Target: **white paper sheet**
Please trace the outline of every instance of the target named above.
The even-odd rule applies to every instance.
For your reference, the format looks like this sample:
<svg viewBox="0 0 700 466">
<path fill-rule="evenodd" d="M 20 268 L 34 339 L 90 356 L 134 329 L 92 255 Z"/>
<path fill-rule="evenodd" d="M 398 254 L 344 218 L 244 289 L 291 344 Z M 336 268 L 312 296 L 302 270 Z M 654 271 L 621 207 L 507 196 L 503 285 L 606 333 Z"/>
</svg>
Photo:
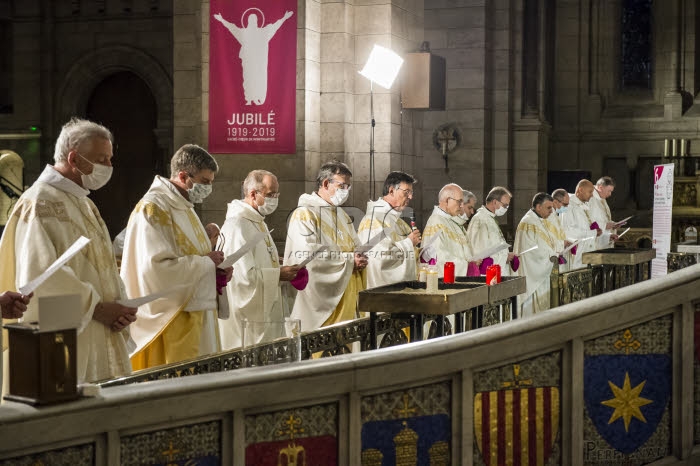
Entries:
<svg viewBox="0 0 700 466">
<path fill-rule="evenodd" d="M 246 243 L 238 250 L 233 253 L 227 257 L 225 259 L 222 263 L 218 265 L 218 268 L 223 269 L 232 266 L 236 262 L 248 252 L 252 250 L 257 243 L 267 236 L 268 232 L 258 232 Z"/>
<path fill-rule="evenodd" d="M 77 328 L 80 326 L 81 321 L 83 314 L 79 295 L 75 294 L 68 295 L 48 296 L 42 296 L 38 298 L 38 310 L 39 328 L 40 332 L 45 332 Z"/>
<path fill-rule="evenodd" d="M 623 231 L 619 236 L 618 234 L 618 239 L 627 233 L 630 229 L 630 227 L 629 227 Z"/>
<path fill-rule="evenodd" d="M 596 238 L 595 234 L 594 236 L 587 237 L 582 239 L 579 239 L 575 241 L 569 246 L 560 253 L 560 255 L 562 255 L 569 251 L 575 246 L 579 244 L 584 241 L 591 240 L 595 239 Z"/>
<path fill-rule="evenodd" d="M 329 249 L 329 246 L 320 246 L 317 250 L 313 252 L 310 256 L 299 264 L 297 265 L 301 268 L 305 266 L 319 255 Z"/>
<path fill-rule="evenodd" d="M 19 287 L 18 291 L 24 295 L 28 295 L 42 284 L 52 275 L 65 264 L 86 245 L 91 241 L 87 238 L 82 236 L 72 244 L 59 258 L 40 275 L 24 285 Z"/>
<path fill-rule="evenodd" d="M 534 250 L 538 249 L 539 246 L 537 245 L 534 246 L 524 251 L 517 254 L 518 258 L 519 257 Z"/>
<path fill-rule="evenodd" d="M 616 228 L 623 225 L 624 224 L 634 216 L 630 216 L 626 218 L 617 222 L 614 222 Z"/>
<path fill-rule="evenodd" d="M 507 249 L 511 246 L 506 243 L 501 243 L 477 254 L 470 261 L 475 261 L 482 260 L 488 257 L 490 257 L 494 254 L 502 250 Z"/>
<path fill-rule="evenodd" d="M 116 300 L 116 302 L 121 305 L 127 307 L 133 308 L 137 308 L 148 303 L 160 298 L 169 296 L 184 288 L 191 286 L 188 284 L 184 284 L 169 288 L 165 290 L 141 297 L 137 298 Z"/>
<path fill-rule="evenodd" d="M 362 245 L 355 248 L 355 252 L 364 253 L 370 250 L 375 246 L 382 240 L 390 235 L 391 230 L 387 227 L 381 231 L 376 234 L 365 243 Z"/>
</svg>

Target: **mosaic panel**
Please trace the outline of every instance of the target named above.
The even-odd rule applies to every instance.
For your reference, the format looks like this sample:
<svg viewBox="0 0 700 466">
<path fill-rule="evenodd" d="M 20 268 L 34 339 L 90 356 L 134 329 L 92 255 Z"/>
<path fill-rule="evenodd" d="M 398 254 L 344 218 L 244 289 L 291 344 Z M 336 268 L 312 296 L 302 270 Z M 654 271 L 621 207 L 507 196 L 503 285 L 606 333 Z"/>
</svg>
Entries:
<svg viewBox="0 0 700 466">
<path fill-rule="evenodd" d="M 65 466 L 86 466 L 95 464 L 95 449 L 94 444 L 84 444 L 86 445 L 74 446 L 60 449 L 56 449 L 15 458 L 4 460 L 0 460 L 0 466 Z"/>
<path fill-rule="evenodd" d="M 694 444 L 700 444 L 700 306 L 696 306 L 694 325 L 694 376 Z"/>
<path fill-rule="evenodd" d="M 338 408 L 336 403 L 331 403 L 245 416 L 245 464 L 251 466 L 306 465 L 337 465 L 338 447 Z"/>
<path fill-rule="evenodd" d="M 621 330 L 584 342 L 584 447 L 583 456 L 585 465 L 612 465 L 623 464 L 632 466 L 646 464 L 671 453 L 671 408 L 672 362 L 672 316 L 665 317 Z"/>
<path fill-rule="evenodd" d="M 195 465 L 200 466 L 221 465 L 221 421 L 213 421 L 202 423 L 194 424 L 122 437 L 120 444 L 120 465 L 161 465 L 165 466 L 180 465 Z"/>
<path fill-rule="evenodd" d="M 431 465 L 438 466 L 450 464 L 451 438 L 451 382 L 445 382 L 366 396 L 361 399 L 362 445 L 362 466 L 376 466 Z"/>
<path fill-rule="evenodd" d="M 493 466 L 509 464 L 552 466 L 561 464 L 560 408 L 561 392 L 561 352 L 556 352 L 480 372 L 474 373 L 474 429 L 475 435 L 474 464 L 478 466 Z"/>
</svg>

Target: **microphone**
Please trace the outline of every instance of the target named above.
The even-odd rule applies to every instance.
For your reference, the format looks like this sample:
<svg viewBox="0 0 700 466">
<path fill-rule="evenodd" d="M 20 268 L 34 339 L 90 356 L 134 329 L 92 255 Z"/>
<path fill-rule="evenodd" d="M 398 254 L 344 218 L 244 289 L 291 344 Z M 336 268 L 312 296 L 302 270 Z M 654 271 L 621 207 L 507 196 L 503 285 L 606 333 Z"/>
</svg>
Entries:
<svg viewBox="0 0 700 466">
<path fill-rule="evenodd" d="M 410 222 L 411 230 L 414 231 L 417 229 L 416 224 L 415 218 L 415 214 L 413 212 L 410 217 Z"/>
</svg>

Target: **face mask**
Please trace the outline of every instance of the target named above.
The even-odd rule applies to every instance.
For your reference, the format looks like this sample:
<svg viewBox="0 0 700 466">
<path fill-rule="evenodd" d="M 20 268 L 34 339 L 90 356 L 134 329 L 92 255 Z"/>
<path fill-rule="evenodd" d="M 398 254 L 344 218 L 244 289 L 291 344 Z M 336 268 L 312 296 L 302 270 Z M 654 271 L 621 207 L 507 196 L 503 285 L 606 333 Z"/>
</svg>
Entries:
<svg viewBox="0 0 700 466">
<path fill-rule="evenodd" d="M 465 213 L 463 213 L 458 216 L 463 219 L 466 222 L 469 218 L 469 216 Z"/>
<path fill-rule="evenodd" d="M 495 215 L 498 216 L 502 216 L 506 213 L 508 209 L 505 207 L 501 206 L 495 210 Z"/>
<path fill-rule="evenodd" d="M 266 216 L 270 215 L 275 211 L 278 206 L 279 198 L 268 198 L 266 197 L 263 205 L 258 205 L 258 211 L 261 215 Z"/>
<path fill-rule="evenodd" d="M 568 208 L 568 206 L 562 206 L 556 210 L 557 214 L 561 215 L 562 214 L 566 212 Z"/>
<path fill-rule="evenodd" d="M 208 185 L 197 183 L 193 183 L 193 187 L 187 190 L 190 202 L 195 203 L 202 203 L 205 198 L 212 192 L 212 185 Z"/>
<path fill-rule="evenodd" d="M 79 154 L 78 155 L 93 166 L 93 170 L 91 174 L 88 175 L 84 174 L 78 169 L 81 174 L 82 183 L 84 188 L 91 190 L 97 190 L 107 184 L 111 177 L 113 172 L 113 167 L 94 163 Z"/>
<path fill-rule="evenodd" d="M 342 189 L 338 188 L 335 193 L 331 196 L 331 203 L 336 206 L 340 206 L 345 203 L 345 202 L 349 196 L 349 189 Z"/>
</svg>

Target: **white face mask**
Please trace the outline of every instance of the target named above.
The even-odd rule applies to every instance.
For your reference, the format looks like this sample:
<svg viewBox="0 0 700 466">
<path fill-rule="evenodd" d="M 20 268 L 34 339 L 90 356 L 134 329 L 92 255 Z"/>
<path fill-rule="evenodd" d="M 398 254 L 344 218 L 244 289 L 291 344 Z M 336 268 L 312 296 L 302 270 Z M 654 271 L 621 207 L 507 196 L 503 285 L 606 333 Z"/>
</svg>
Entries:
<svg viewBox="0 0 700 466">
<path fill-rule="evenodd" d="M 88 175 L 84 174 L 78 169 L 81 174 L 81 179 L 84 189 L 97 190 L 107 184 L 111 178 L 113 171 L 113 167 L 94 163 L 82 156 L 83 155 L 77 154 L 82 158 L 89 163 L 93 165 L 93 171 Z"/>
<path fill-rule="evenodd" d="M 331 203 L 336 206 L 340 206 L 345 203 L 349 196 L 349 189 L 342 189 L 338 188 L 335 193 L 331 196 Z"/>
<path fill-rule="evenodd" d="M 561 214 L 565 213 L 568 209 L 568 206 L 561 206 L 561 207 L 557 209 L 557 214 L 561 215 Z"/>
<path fill-rule="evenodd" d="M 508 208 L 502 206 L 498 208 L 494 212 L 496 216 L 502 216 L 507 212 Z"/>
<path fill-rule="evenodd" d="M 190 202 L 195 203 L 202 203 L 205 198 L 212 192 L 212 185 L 210 184 L 207 185 L 198 183 L 193 183 L 193 187 L 187 190 Z"/>
<path fill-rule="evenodd" d="M 463 219 L 466 222 L 469 218 L 468 214 L 464 213 L 460 214 L 459 217 Z"/>
<path fill-rule="evenodd" d="M 262 216 L 267 216 L 273 213 L 277 209 L 279 198 L 274 198 L 264 197 L 264 205 L 258 205 L 258 211 Z"/>
</svg>

